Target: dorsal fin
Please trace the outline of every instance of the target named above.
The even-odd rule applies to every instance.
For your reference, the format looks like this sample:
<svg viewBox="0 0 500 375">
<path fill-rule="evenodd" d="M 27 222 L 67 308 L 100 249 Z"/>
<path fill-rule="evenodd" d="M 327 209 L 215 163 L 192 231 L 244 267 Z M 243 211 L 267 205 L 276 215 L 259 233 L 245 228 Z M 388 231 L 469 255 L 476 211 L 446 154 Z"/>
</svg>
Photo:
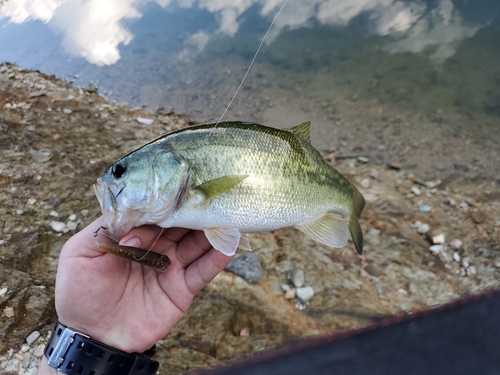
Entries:
<svg viewBox="0 0 500 375">
<path fill-rule="evenodd" d="M 288 131 L 289 131 L 307 141 L 310 143 L 310 126 L 311 122 L 309 121 L 301 124 L 288 129 Z"/>
</svg>

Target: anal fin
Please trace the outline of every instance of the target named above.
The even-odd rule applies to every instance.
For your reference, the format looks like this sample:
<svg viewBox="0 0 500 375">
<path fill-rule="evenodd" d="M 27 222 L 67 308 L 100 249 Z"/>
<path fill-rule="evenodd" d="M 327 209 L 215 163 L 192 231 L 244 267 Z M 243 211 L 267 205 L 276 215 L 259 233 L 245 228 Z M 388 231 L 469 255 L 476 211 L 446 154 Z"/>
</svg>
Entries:
<svg viewBox="0 0 500 375">
<path fill-rule="evenodd" d="M 297 229 L 301 231 L 316 241 L 331 247 L 340 248 L 344 247 L 347 243 L 349 235 L 349 229 L 347 221 L 337 214 L 327 213 L 314 221 L 297 227 Z"/>
</svg>

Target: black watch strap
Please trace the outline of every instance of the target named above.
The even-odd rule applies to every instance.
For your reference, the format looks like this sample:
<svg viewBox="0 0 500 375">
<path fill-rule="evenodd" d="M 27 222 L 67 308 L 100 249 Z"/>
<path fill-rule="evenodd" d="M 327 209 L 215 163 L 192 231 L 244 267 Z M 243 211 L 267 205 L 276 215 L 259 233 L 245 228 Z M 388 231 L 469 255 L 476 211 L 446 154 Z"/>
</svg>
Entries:
<svg viewBox="0 0 500 375">
<path fill-rule="evenodd" d="M 151 375 L 156 373 L 159 365 L 157 361 L 151 359 L 155 352 L 155 346 L 146 352 L 141 354 L 137 353 L 127 353 L 111 347 L 92 339 L 88 336 L 77 332 L 65 326 L 58 322 L 55 327 L 44 353 L 49 362 L 49 366 L 56 368 L 60 372 L 73 375 Z"/>
</svg>

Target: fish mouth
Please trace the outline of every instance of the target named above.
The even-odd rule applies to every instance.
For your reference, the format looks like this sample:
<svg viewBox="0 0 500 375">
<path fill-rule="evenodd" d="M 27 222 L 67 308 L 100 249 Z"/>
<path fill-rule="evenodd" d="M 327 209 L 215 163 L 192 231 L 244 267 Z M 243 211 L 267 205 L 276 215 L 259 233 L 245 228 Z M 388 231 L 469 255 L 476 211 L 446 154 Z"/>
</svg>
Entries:
<svg viewBox="0 0 500 375">
<path fill-rule="evenodd" d="M 126 186 L 121 187 L 121 188 L 114 184 L 108 184 L 100 177 L 93 185 L 93 189 L 101 207 L 101 211 L 104 217 L 107 229 L 112 237 L 117 240 L 121 239 L 132 227 L 125 219 L 126 217 L 126 211 L 120 208 L 120 204 L 117 200 L 118 197 L 125 187 Z"/>
</svg>

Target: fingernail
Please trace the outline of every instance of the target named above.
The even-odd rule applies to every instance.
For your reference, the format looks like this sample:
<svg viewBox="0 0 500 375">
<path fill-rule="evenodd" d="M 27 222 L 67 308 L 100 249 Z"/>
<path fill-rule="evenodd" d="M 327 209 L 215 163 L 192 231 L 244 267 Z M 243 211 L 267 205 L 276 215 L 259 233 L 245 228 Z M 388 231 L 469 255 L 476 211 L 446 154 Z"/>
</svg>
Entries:
<svg viewBox="0 0 500 375">
<path fill-rule="evenodd" d="M 120 244 L 122 245 L 141 248 L 142 242 L 138 237 L 131 237 L 133 238 L 127 239 L 122 243 Z"/>
</svg>

